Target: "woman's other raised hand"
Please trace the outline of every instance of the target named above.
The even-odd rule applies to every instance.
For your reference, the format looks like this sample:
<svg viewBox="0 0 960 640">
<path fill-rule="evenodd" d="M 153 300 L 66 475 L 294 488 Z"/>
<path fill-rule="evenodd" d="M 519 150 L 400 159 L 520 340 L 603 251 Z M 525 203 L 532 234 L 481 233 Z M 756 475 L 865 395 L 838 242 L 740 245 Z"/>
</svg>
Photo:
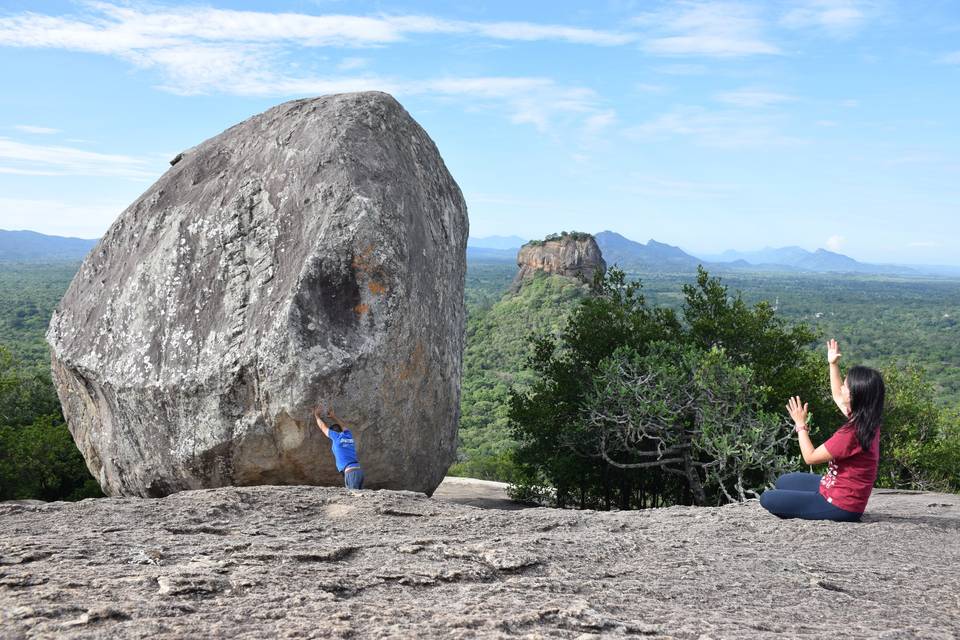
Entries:
<svg viewBox="0 0 960 640">
<path fill-rule="evenodd" d="M 839 345 L 835 339 L 830 339 L 827 344 L 827 354 L 828 364 L 837 364 L 842 354 L 840 353 L 839 349 Z"/>
</svg>

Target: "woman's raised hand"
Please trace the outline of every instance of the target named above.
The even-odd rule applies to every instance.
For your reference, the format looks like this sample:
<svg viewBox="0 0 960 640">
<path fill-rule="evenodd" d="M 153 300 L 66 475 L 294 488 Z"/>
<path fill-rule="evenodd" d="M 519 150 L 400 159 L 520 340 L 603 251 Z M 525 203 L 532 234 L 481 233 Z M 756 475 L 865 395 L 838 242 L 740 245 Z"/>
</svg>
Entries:
<svg viewBox="0 0 960 640">
<path fill-rule="evenodd" d="M 789 399 L 787 407 L 789 414 L 793 420 L 797 429 L 806 429 L 809 411 L 807 403 L 802 403 L 800 397 L 796 396 Z"/>
<path fill-rule="evenodd" d="M 842 354 L 839 352 L 839 345 L 835 339 L 830 339 L 827 344 L 827 348 L 828 354 L 827 353 L 828 364 L 837 364 Z"/>
</svg>

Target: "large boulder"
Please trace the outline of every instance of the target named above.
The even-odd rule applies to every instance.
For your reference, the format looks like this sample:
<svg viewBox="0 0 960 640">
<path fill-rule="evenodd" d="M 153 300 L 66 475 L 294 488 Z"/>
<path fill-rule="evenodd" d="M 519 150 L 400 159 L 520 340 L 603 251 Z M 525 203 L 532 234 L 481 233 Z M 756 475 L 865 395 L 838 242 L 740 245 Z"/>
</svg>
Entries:
<svg viewBox="0 0 960 640">
<path fill-rule="evenodd" d="M 552 234 L 544 240 L 531 241 L 522 246 L 518 253 L 517 260 L 518 271 L 512 284 L 512 291 L 518 291 L 523 283 L 539 272 L 559 275 L 591 282 L 597 272 L 603 273 L 606 269 L 606 264 L 595 239 L 591 234 L 576 232 L 570 233 L 564 232 L 560 234 Z"/>
<path fill-rule="evenodd" d="M 185 489 L 254 484 L 342 485 L 326 439 L 310 417 L 314 405 L 326 401 L 355 436 L 368 487 L 434 491 L 455 455 L 465 317 L 463 294 L 468 217 L 463 197 L 428 135 L 390 95 L 368 92 L 290 101 L 254 116 L 172 159 L 172 168 L 123 212 L 85 261 L 52 318 L 48 333 L 54 378 L 69 427 L 94 476 L 108 495 L 160 496 Z"/>
</svg>

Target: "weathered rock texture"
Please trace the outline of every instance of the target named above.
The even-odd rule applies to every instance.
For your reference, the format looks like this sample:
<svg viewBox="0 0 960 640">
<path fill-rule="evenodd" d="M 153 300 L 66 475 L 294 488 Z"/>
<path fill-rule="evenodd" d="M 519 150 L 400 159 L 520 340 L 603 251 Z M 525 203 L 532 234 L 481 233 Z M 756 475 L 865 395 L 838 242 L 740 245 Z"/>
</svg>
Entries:
<svg viewBox="0 0 960 640">
<path fill-rule="evenodd" d="M 517 262 L 519 270 L 512 284 L 512 290 L 519 290 L 523 282 L 538 272 L 542 272 L 580 279 L 591 282 L 596 271 L 605 272 L 606 265 L 595 239 L 589 234 L 576 233 L 562 236 L 557 239 L 527 243 L 518 251 Z"/>
<path fill-rule="evenodd" d="M 776 519 L 754 501 L 717 508 L 678 507 L 640 512 L 599 513 L 552 510 L 495 511 L 441 502 L 412 493 L 308 487 L 251 487 L 184 492 L 159 500 L 105 499 L 31 506 L 0 505 L 0 637 L 115 638 L 509 638 L 661 637 L 680 638 L 956 638 L 960 618 L 960 496 L 879 492 L 872 498 L 864 522 L 854 524 Z"/>
<path fill-rule="evenodd" d="M 442 478 L 455 453 L 464 326 L 463 291 L 468 224 L 464 200 L 429 136 L 391 96 L 371 92 L 298 100 L 276 106 L 179 155 L 167 173 L 120 216 L 82 266 L 53 317 L 47 335 L 56 385 L 72 433 L 92 472 L 109 495 L 160 496 L 188 488 L 266 484 L 343 484 L 331 458 L 329 442 L 311 420 L 311 406 L 325 399 L 354 434 L 369 486 L 432 491 Z"/>
</svg>

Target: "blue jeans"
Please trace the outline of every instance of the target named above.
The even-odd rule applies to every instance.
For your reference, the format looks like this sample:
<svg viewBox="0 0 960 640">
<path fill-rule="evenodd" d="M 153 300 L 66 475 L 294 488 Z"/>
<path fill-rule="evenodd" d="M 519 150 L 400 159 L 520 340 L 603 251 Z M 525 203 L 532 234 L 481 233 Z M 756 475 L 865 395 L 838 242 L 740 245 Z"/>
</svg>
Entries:
<svg viewBox="0 0 960 640">
<path fill-rule="evenodd" d="M 760 498 L 760 503 L 765 509 L 781 518 L 798 518 L 812 520 L 828 520 L 848 522 L 858 522 L 862 514 L 841 509 L 828 502 L 819 492 L 821 476 L 811 473 L 795 472 L 783 475 L 776 482 L 775 489 L 765 491 Z"/>
<path fill-rule="evenodd" d="M 345 487 L 353 489 L 362 489 L 363 485 L 364 475 L 362 469 L 358 467 L 354 467 L 344 472 Z"/>
</svg>

